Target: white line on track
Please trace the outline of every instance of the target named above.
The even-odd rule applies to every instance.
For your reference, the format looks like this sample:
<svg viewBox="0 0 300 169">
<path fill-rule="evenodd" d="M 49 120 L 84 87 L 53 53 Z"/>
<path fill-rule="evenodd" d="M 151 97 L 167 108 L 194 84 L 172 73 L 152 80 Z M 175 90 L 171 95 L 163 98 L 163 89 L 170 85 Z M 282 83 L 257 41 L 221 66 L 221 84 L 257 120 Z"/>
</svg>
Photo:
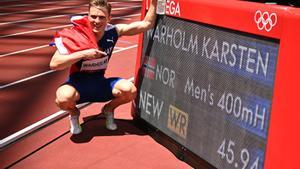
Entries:
<svg viewBox="0 0 300 169">
<path fill-rule="evenodd" d="M 18 1 L 20 0 L 3 0 L 0 2 L 11 2 Z"/>
<path fill-rule="evenodd" d="M 35 47 L 22 50 L 9 53 L 0 55 L 0 58 L 13 55 L 21 53 L 30 51 L 43 48 L 48 47 L 50 46 L 48 45 L 41 45 L 43 46 L 39 46 Z"/>
<path fill-rule="evenodd" d="M 17 7 L 21 7 L 30 6 L 34 4 L 15 4 L 17 5 L 13 5 L 1 6 L 0 9 L 3 8 Z"/>
<path fill-rule="evenodd" d="M 63 0 L 61 1 L 57 1 L 45 2 L 39 3 L 23 4 L 17 4 L 11 5 L 1 6 L 0 9 L 2 8 L 6 8 L 19 7 L 35 6 L 38 5 L 46 5 L 55 4 L 59 3 L 60 6 L 62 2 L 67 2 L 67 1 L 71 2 L 74 0 Z M 123 2 L 110 2 L 110 4 L 121 3 Z M 142 2 L 140 1 L 131 1 L 134 2 Z M 1 2 L 3 2 L 2 0 Z"/>
<path fill-rule="evenodd" d="M 56 15 L 52 16 L 44 17 L 39 18 L 27 19 L 16 21 L 12 21 L 8 22 L 0 23 L 0 26 L 5 25 L 20 23 L 32 21 L 34 21 L 48 19 L 63 17 L 68 16 L 73 16 L 69 14 L 64 14 L 62 15 Z M 76 13 L 79 14 L 85 14 L 88 12 L 82 12 L 80 13 Z"/>
<path fill-rule="evenodd" d="M 69 114 L 68 113 L 64 111 L 59 111 L 55 113 L 23 129 L 1 140 L 0 141 L 0 150 L 3 149 L 10 144 L 18 140 L 27 135 L 32 133 L 37 130 L 52 123 L 65 117 Z M 116 53 L 131 49 L 137 47 L 137 45 L 133 45 L 113 52 L 114 53 Z M 89 103 L 84 103 L 76 106 L 80 109 L 92 103 L 87 102 Z M 129 81 L 133 81 L 135 77 L 131 77 L 133 78 L 128 79 Z M 49 73 L 44 72 L 44 75 Z M 2 85 L 0 88 L 1 89 L 2 89 Z M 54 72 L 56 71 L 51 71 Z"/>
<path fill-rule="evenodd" d="M 0 16 L 8 15 L 13 14 L 30 13 L 39 12 L 50 11 L 55 10 L 68 9 L 81 7 L 85 6 L 89 6 L 85 4 L 85 5 L 72 6 L 64 7 L 47 8 L 43 9 L 39 9 L 24 11 L 13 12 L 7 13 L 0 13 Z"/>
<path fill-rule="evenodd" d="M 3 8 L 19 7 L 31 6 L 42 5 L 46 5 L 59 3 L 69 1 L 69 2 L 73 0 L 63 0 L 61 1 L 56 1 L 46 2 L 38 3 L 24 4 L 17 4 L 11 5 L 1 6 L 0 9 Z"/>
<path fill-rule="evenodd" d="M 62 28 L 72 26 L 72 24 L 67 24 L 69 25 L 64 25 L 51 27 L 42 29 L 38 29 L 29 31 L 22 32 L 11 34 L 0 36 L 0 38 L 4 38 L 9 37 L 20 35 L 28 34 L 38 32 L 45 31 L 49 30 Z"/>
<path fill-rule="evenodd" d="M 22 79 L 8 84 L 0 86 L 0 90 L 5 88 L 10 87 L 23 82 L 39 77 L 55 72 L 55 70 L 50 70 L 45 72 L 44 72 L 33 76 Z M 138 45 L 133 45 L 131 46 L 119 49 L 115 51 L 113 51 L 113 53 L 117 53 L 120 52 L 134 48 L 138 47 L 136 46 Z"/>
<path fill-rule="evenodd" d="M 54 70 L 51 70 L 44 72 L 30 77 L 19 80 L 5 85 L 0 86 L 0 90 L 8 87 L 13 86 L 20 83 L 30 80 L 35 78 L 40 77 L 44 75 L 50 74 L 51 73 L 56 71 Z"/>
<path fill-rule="evenodd" d="M 0 38 L 5 38 L 15 36 L 27 34 L 39 32 L 44 31 L 56 29 L 68 27 L 73 25 L 72 24 L 68 24 L 66 25 L 56 26 L 42 29 L 38 29 L 29 31 L 22 32 L 11 34 L 0 36 Z M 133 15 L 129 15 L 118 17 L 114 17 L 111 19 L 129 19 L 129 17 L 138 16 L 142 15 L 140 14 L 131 14 Z"/>
<path fill-rule="evenodd" d="M 61 110 L 31 125 L 9 136 L 1 140 L 0 141 L 0 150 L 2 149 L 8 145 L 29 134 L 53 122 L 63 118 L 64 117 L 68 115 L 69 114 L 65 111 L 63 111 Z M 80 109 L 90 104 L 91 103 L 84 103 L 76 106 L 76 107 Z"/>
<path fill-rule="evenodd" d="M 123 3 L 126 2 L 124 3 L 129 2 L 142 2 L 142 0 L 120 0 L 118 1 Z"/>
<path fill-rule="evenodd" d="M 32 21 L 34 21 L 48 19 L 63 17 L 68 16 L 77 15 L 75 14 L 62 14 L 64 15 L 59 15 L 44 17 L 29 19 L 22 20 L 16 21 L 12 21 L 0 23 L 0 26 L 5 25 L 20 23 Z M 114 11 L 126 9 L 136 8 L 140 8 L 141 7 L 140 5 L 138 6 L 124 7 L 112 9 L 112 11 Z M 87 12 L 82 12 L 80 13 L 76 13 L 79 14 L 87 14 Z"/>
<path fill-rule="evenodd" d="M 43 45 L 35 47 L 22 50 L 17 51 L 4 54 L 0 55 L 0 59 L 1 58 L 13 55 L 22 53 L 38 49 L 49 47 L 49 45 Z M 65 27 L 72 25 L 70 23 L 69 25 L 65 25 L 61 26 L 53 27 L 45 29 L 42 29 L 25 32 L 28 33 L 30 33 L 42 31 L 53 29 Z M 6 35 L 4 36 L 0 36 L 0 38 L 12 36 L 24 34 L 26 33 L 17 33 L 17 34 Z M 127 15 L 129 16 L 118 17 L 112 18 L 115 19 L 124 18 L 134 16 L 132 15 Z M 135 15 L 139 15 L 141 14 L 137 14 Z"/>
<path fill-rule="evenodd" d="M 119 49 L 123 49 L 125 47 L 116 47 L 118 46 L 114 47 L 114 49 L 119 50 Z"/>
</svg>

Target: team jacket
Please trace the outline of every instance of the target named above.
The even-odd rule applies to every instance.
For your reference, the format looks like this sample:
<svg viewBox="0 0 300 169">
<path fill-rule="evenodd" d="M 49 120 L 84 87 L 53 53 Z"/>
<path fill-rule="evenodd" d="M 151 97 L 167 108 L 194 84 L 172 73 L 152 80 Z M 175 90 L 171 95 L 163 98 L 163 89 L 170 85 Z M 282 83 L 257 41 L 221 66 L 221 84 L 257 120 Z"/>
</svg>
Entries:
<svg viewBox="0 0 300 169">
<path fill-rule="evenodd" d="M 104 74 L 107 67 L 108 62 L 112 54 L 113 49 L 118 39 L 118 34 L 115 26 L 110 24 L 106 25 L 105 32 L 101 40 L 97 41 L 87 17 L 88 16 L 76 16 L 71 18 L 73 25 L 71 28 L 66 28 L 56 33 L 54 39 L 54 43 L 59 52 L 63 55 L 68 54 L 79 51 L 93 48 L 100 49 L 107 53 L 107 55 L 101 58 L 89 60 L 85 60 L 83 59 L 73 64 L 70 69 L 70 74 L 78 72 L 84 72 L 89 73 L 100 72 Z"/>
</svg>

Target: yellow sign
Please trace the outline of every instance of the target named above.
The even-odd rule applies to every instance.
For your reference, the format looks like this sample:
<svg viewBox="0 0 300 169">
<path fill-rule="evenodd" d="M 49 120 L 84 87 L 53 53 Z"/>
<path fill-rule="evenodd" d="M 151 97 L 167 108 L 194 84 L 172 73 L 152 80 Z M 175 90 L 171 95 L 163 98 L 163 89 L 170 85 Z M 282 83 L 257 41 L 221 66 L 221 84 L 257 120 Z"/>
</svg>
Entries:
<svg viewBox="0 0 300 169">
<path fill-rule="evenodd" d="M 177 134 L 181 137 L 185 139 L 186 139 L 187 134 L 188 120 L 189 117 L 188 114 L 177 108 L 171 105 L 170 105 L 169 109 L 168 118 L 168 128 L 172 131 Z"/>
</svg>

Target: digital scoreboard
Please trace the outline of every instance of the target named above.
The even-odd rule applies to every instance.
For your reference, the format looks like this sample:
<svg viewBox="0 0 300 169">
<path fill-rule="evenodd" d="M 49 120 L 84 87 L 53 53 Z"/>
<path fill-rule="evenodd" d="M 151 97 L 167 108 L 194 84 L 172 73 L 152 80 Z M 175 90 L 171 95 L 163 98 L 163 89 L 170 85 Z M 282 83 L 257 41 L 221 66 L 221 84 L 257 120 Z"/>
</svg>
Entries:
<svg viewBox="0 0 300 169">
<path fill-rule="evenodd" d="M 184 5 L 192 6 L 191 1 L 167 1 L 166 15 L 158 18 L 156 27 L 144 33 L 140 50 L 140 58 L 138 62 L 138 93 L 135 110 L 139 117 L 166 135 L 216 168 L 229 169 L 233 168 L 250 169 L 261 169 L 270 167 L 270 162 L 266 165 L 266 160 L 273 161 L 269 152 L 276 149 L 274 144 L 276 140 L 270 138 L 270 130 L 275 132 L 274 128 L 279 128 L 279 126 L 271 128 L 272 119 L 278 119 L 278 114 L 274 108 L 274 99 L 276 76 L 278 72 L 278 63 L 282 41 L 276 32 L 279 26 L 275 25 L 281 21 L 276 12 L 268 12 L 269 19 L 265 19 L 266 13 L 259 10 L 253 10 L 251 22 L 257 30 L 249 29 L 245 32 L 245 25 L 236 28 L 232 25 L 219 19 L 214 20 L 220 21 L 219 25 L 206 17 L 201 16 L 197 19 L 189 13 L 183 13 Z M 203 1 L 203 5 L 199 1 L 199 6 L 221 9 L 221 7 L 211 2 Z M 236 2 L 240 3 L 238 11 L 244 9 L 242 5 L 250 2 Z M 263 17 L 265 21 L 258 23 Z M 235 22 L 244 22 L 236 19 Z M 230 1 L 235 6 L 234 1 Z M 275 138 L 273 133 L 271 138 Z"/>
</svg>

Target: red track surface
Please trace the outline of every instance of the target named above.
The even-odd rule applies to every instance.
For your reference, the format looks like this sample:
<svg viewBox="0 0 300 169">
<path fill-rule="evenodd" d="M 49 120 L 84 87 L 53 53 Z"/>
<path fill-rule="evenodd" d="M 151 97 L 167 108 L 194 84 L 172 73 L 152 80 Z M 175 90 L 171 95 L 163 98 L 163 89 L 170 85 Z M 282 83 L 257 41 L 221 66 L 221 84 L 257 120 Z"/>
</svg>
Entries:
<svg viewBox="0 0 300 169">
<path fill-rule="evenodd" d="M 58 111 L 53 101 L 57 87 L 64 81 L 67 75 L 67 71 L 49 72 L 49 62 L 55 49 L 51 47 L 43 46 L 49 43 L 54 32 L 59 29 L 52 28 L 69 24 L 69 15 L 87 11 L 86 0 L 57 1 L 53 0 L 45 2 L 37 0 L 22 1 L 18 0 L 2 0 L 0 4 L 0 126 L 0 140 Z M 191 168 L 186 164 L 180 161 L 172 154 L 132 124 L 130 113 L 130 104 L 122 106 L 115 112 L 118 119 L 119 130 L 113 132 L 107 131 L 104 126 L 103 117 L 88 120 L 98 113 L 103 103 L 99 103 L 88 106 L 82 110 L 83 133 L 73 138 L 68 132 L 68 120 L 65 118 L 40 130 L 0 151 L 0 168 L 8 167 L 17 168 L 120 168 Z M 132 37 L 122 37 L 119 42 L 109 66 L 106 76 L 120 76 L 126 78 L 132 77 L 134 73 L 136 54 L 137 35 Z M 113 23 L 124 22 L 131 22 L 140 18 L 140 6 L 140 2 L 112 1 L 113 10 Z M 47 74 L 18 83 L 18 81 L 47 71 Z M 126 50 L 117 52 L 120 48 Z"/>
<path fill-rule="evenodd" d="M 56 88 L 64 81 L 67 71 L 63 72 L 56 72 L 16 85 L 7 88 L 1 89 L 0 98 L 1 98 L 0 107 L 0 128 L 6 128 L 6 130 L 1 130 L 0 135 L 1 139 L 31 124 L 36 121 L 48 116 L 58 110 L 53 102 Z M 0 85 L 3 86 L 16 81 L 38 74 L 49 71 L 49 62 L 55 50 L 54 48 L 46 46 L 42 48 L 5 56 L 7 54 L 18 51 L 32 48 L 49 44 L 52 36 L 56 30 L 46 30 L 48 31 L 43 31 L 7 37 L 0 38 L 1 49 L 0 58 Z M 69 25 L 68 16 L 63 17 L 44 20 L 25 22 L 22 25 L 16 24 L 1 25 L 7 23 L 7 21 L 1 21 L 0 25 L 0 36 L 4 36 L 22 32 L 40 29 L 44 29 L 55 26 Z M 136 44 L 136 39 L 131 38 L 123 39 L 129 43 L 120 42 L 117 46 L 125 47 Z M 113 18 L 128 15 L 128 11 L 123 10 L 123 14 L 119 10 L 115 13 L 113 10 Z M 57 15 L 55 10 L 51 15 L 43 13 L 32 16 L 37 18 L 47 17 Z M 10 22 L 23 20 L 22 13 L 19 19 L 15 18 L 20 14 L 12 14 L 14 17 L 8 21 Z M 73 11 L 72 15 L 78 13 L 85 12 L 87 7 L 81 7 L 76 10 L 78 11 Z M 82 4 L 87 2 L 82 0 L 81 1 L 73 2 L 72 4 Z M 7 8 L 6 11 L 15 12 L 19 10 Z M 58 5 L 71 4 L 68 1 L 64 1 Z M 131 19 L 138 19 L 138 13 L 136 12 L 130 14 L 137 14 L 137 16 Z M 139 3 L 129 3 L 136 7 Z M 119 22 L 119 20 L 113 20 L 113 24 Z M 117 8 L 124 3 L 116 5 Z M 48 23 L 54 23 L 56 24 L 49 25 Z M 9 14 L 6 19 L 10 19 Z M 10 29 L 10 33 L 5 32 Z M 2 4 L 4 6 L 10 4 Z M 0 13 L 0 18 L 3 17 Z"/>
</svg>

